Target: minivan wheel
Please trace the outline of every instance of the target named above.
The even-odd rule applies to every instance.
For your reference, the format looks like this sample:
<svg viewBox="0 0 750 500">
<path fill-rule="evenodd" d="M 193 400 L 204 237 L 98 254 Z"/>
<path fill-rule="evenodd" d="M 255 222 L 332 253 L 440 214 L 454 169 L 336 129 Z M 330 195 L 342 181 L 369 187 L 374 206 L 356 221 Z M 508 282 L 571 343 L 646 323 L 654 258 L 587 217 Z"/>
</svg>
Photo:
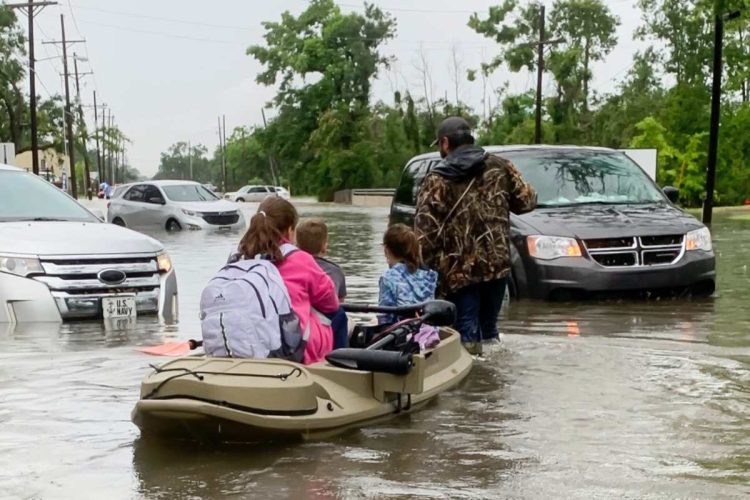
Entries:
<svg viewBox="0 0 750 500">
<path fill-rule="evenodd" d="M 166 230 L 169 231 L 180 231 L 182 228 L 178 221 L 174 219 L 169 219 L 166 224 Z"/>
<path fill-rule="evenodd" d="M 112 220 L 112 224 L 123 227 L 126 227 L 125 221 L 118 217 L 117 217 Z"/>
<path fill-rule="evenodd" d="M 237 200 L 235 201 L 239 202 L 243 202 L 245 201 L 244 198 L 237 198 Z"/>
<path fill-rule="evenodd" d="M 518 297 L 518 290 L 515 279 L 512 273 L 508 276 L 507 284 L 507 288 L 511 299 L 517 299 Z"/>
</svg>

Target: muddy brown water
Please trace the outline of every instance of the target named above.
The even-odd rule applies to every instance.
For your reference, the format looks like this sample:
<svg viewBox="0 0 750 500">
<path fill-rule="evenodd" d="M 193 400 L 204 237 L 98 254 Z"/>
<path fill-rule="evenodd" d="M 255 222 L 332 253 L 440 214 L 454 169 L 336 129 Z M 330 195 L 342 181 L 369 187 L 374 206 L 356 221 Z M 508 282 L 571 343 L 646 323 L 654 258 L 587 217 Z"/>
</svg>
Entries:
<svg viewBox="0 0 750 500">
<path fill-rule="evenodd" d="M 179 277 L 181 318 L 178 325 L 161 325 L 144 317 L 130 330 L 108 330 L 98 323 L 0 325 L 0 497 L 17 498 L 411 498 L 740 498 L 750 494 L 750 281 L 747 266 L 750 247 L 750 222 L 719 217 L 713 228 L 718 257 L 719 288 L 713 299 L 561 304 L 515 301 L 501 318 L 505 344 L 475 366 L 468 380 L 420 412 L 320 442 L 258 447 L 213 447 L 147 442 L 130 421 L 130 412 L 138 397 L 139 381 L 157 359 L 135 352 L 133 347 L 200 336 L 196 305 L 202 287 L 236 244 L 239 234 L 206 232 L 156 233 L 171 253 Z M 378 243 L 386 222 L 386 210 L 301 204 L 302 213 L 326 217 L 332 234 L 331 256 L 345 267 L 351 301 L 376 301 L 377 279 L 385 266 Z"/>
</svg>

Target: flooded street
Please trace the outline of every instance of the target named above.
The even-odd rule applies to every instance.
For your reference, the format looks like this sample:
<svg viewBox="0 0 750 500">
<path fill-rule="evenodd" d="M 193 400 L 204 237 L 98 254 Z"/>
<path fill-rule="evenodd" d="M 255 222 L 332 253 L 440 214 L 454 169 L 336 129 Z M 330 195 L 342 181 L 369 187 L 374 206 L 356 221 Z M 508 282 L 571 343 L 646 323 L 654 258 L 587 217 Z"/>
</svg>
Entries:
<svg viewBox="0 0 750 500">
<path fill-rule="evenodd" d="M 198 303 L 201 289 L 235 247 L 241 234 L 204 232 L 154 233 L 166 246 L 176 267 L 179 286 L 180 322 L 175 326 L 140 317 L 135 330 L 106 330 L 98 323 L 0 325 L 0 498 L 202 498 L 245 497 L 280 498 L 406 498 L 416 496 L 440 498 L 737 498 L 750 496 L 750 286 L 746 259 L 750 248 L 750 222 L 718 216 L 713 228 L 718 266 L 718 291 L 714 299 L 564 304 L 513 302 L 502 317 L 503 347 L 476 364 L 468 380 L 420 412 L 325 441 L 279 446 L 214 448 L 146 442 L 129 419 L 149 364 L 166 361 L 136 352 L 133 347 L 178 339 L 200 338 Z M 386 226 L 387 210 L 300 204 L 301 215 L 325 217 L 331 233 L 330 255 L 345 268 L 350 302 L 376 302 L 377 279 L 386 265 L 379 242 Z"/>
</svg>

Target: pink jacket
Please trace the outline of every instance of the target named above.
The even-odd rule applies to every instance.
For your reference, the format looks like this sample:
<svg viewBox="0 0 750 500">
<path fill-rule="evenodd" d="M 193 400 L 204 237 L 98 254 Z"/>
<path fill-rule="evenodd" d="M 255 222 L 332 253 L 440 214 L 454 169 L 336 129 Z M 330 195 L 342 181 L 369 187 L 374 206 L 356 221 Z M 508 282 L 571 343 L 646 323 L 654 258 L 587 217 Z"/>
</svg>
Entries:
<svg viewBox="0 0 750 500">
<path fill-rule="evenodd" d="M 303 364 L 310 364 L 321 360 L 333 349 L 333 335 L 330 325 L 323 325 L 317 315 L 312 312 L 312 307 L 325 314 L 335 312 L 339 307 L 339 303 L 334 285 L 331 279 L 319 266 L 311 255 L 303 251 L 295 251 L 289 255 L 277 266 L 287 288 L 292 302 L 292 307 L 300 319 L 300 326 L 304 331 L 309 321 L 310 325 L 310 333 L 303 360 Z"/>
</svg>

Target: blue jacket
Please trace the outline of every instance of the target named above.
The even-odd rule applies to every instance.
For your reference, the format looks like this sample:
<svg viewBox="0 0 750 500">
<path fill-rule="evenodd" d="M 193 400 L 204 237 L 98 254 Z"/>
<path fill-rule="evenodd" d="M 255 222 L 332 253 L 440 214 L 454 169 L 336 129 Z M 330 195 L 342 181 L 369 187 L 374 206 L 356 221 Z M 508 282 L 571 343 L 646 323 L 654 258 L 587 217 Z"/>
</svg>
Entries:
<svg viewBox="0 0 750 500">
<path fill-rule="evenodd" d="M 384 272 L 380 279 L 379 286 L 379 306 L 406 306 L 423 302 L 434 299 L 438 275 L 435 271 L 424 267 L 417 269 L 414 273 L 410 272 L 407 266 L 402 263 L 398 263 Z M 397 316 L 392 314 L 379 315 L 379 323 L 391 323 L 398 320 Z"/>
</svg>

